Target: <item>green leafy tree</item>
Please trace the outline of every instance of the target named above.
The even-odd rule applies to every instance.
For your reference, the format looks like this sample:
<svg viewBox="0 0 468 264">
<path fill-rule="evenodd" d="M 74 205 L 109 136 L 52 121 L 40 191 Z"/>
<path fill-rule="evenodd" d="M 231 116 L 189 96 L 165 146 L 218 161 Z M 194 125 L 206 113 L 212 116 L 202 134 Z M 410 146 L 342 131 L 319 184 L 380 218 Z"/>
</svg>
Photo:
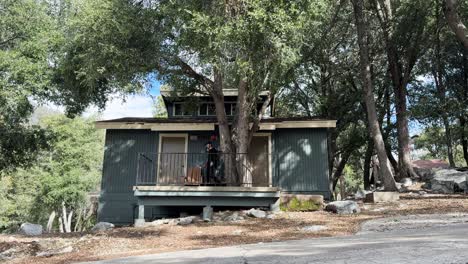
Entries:
<svg viewBox="0 0 468 264">
<path fill-rule="evenodd" d="M 141 1 L 107 0 L 103 1 L 86 1 L 78 7 L 76 14 L 69 26 L 69 39 L 63 53 L 57 73 L 57 80 L 64 98 L 70 112 L 81 112 L 90 102 L 103 106 L 109 94 L 117 91 L 126 93 L 133 92 L 142 87 L 142 80 L 150 74 L 156 73 L 158 78 L 175 89 L 175 93 L 185 95 L 200 93 L 211 96 L 215 103 L 220 135 L 220 147 L 223 152 L 247 152 L 252 135 L 259 127 L 259 123 L 271 98 L 288 78 L 291 69 L 297 62 L 303 42 L 304 29 L 312 30 L 316 26 L 313 19 L 320 6 L 308 1 L 297 1 L 293 2 L 257 0 L 239 1 L 163 1 L 159 2 Z M 229 127 L 224 107 L 223 90 L 229 88 L 239 90 L 235 119 Z M 269 97 L 261 109 L 257 112 L 258 97 L 261 91 L 268 92 Z"/>
<path fill-rule="evenodd" d="M 28 123 L 28 119 L 34 109 L 32 100 L 38 101 L 43 95 L 47 94 L 51 84 L 50 82 L 52 74 L 50 55 L 57 40 L 54 28 L 54 22 L 47 13 L 48 7 L 44 1 L 24 0 L 1 0 L 0 5 L 0 154 L 0 173 L 17 168 L 19 166 L 26 166 L 32 162 L 39 151 L 48 147 L 47 142 L 49 138 L 46 131 Z"/>
<path fill-rule="evenodd" d="M 55 139 L 52 143 L 51 149 L 40 153 L 39 158 L 31 168 L 18 170 L 7 175 L 1 179 L 0 198 L 2 202 L 0 206 L 0 229 L 26 221 L 36 221 L 45 224 L 53 211 L 59 217 L 60 224 L 54 226 L 59 226 L 65 231 L 80 230 L 87 227 L 85 223 L 90 221 L 90 213 L 88 194 L 98 190 L 101 175 L 103 152 L 103 143 L 104 137 L 103 132 L 95 129 L 94 124 L 94 119 L 75 118 L 71 119 L 61 115 L 46 116 L 40 121 L 41 125 L 53 134 Z"/>
</svg>

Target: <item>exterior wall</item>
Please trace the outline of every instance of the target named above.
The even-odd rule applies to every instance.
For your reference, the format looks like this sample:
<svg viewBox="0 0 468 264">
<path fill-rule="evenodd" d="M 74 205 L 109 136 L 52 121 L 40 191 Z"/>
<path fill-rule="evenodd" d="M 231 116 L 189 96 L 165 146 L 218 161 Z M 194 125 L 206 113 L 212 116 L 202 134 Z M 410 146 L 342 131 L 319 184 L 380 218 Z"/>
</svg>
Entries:
<svg viewBox="0 0 468 264">
<path fill-rule="evenodd" d="M 157 152 L 158 133 L 147 130 L 107 130 L 106 134 L 104 158 L 102 183 L 101 184 L 101 193 L 99 201 L 98 216 L 99 221 L 111 222 L 117 224 L 128 224 L 133 222 L 137 200 L 133 194 L 133 189 L 136 179 L 137 152 Z M 150 215 L 152 210 L 147 210 Z"/>
<path fill-rule="evenodd" d="M 278 129 L 274 131 L 273 135 L 273 165 L 273 186 L 280 187 L 282 192 L 301 194 L 318 194 L 322 195 L 328 200 L 330 196 L 328 181 L 329 180 L 328 169 L 327 129 L 306 129 Z"/>
<path fill-rule="evenodd" d="M 110 222 L 117 224 L 132 224 L 136 214 L 136 206 L 138 201 L 134 195 L 133 187 L 136 181 L 138 153 L 143 152 L 158 153 L 159 132 L 147 130 L 107 130 L 106 135 L 102 182 L 98 213 L 98 220 Z M 320 194 L 327 198 L 331 197 L 328 188 L 328 170 L 327 133 L 326 129 L 278 129 L 274 131 L 264 131 L 272 134 L 272 178 L 274 187 L 280 187 L 282 192 L 302 194 Z M 188 132 L 188 153 L 204 153 L 204 145 L 215 131 L 198 131 L 196 132 Z M 154 207 L 145 209 L 145 217 L 149 219 L 160 216 L 164 216 L 173 211 L 173 209 L 161 207 Z M 201 160 L 189 161 L 189 165 L 203 163 L 205 155 L 200 155 Z M 186 132 L 165 132 L 163 133 L 187 133 Z"/>
<path fill-rule="evenodd" d="M 147 130 L 107 130 L 106 133 L 103 172 L 99 202 L 98 215 L 98 221 L 104 221 L 119 224 L 132 224 L 136 210 L 137 200 L 134 196 L 133 186 L 135 185 L 136 179 L 138 152 L 158 153 L 159 134 L 158 132 Z M 199 131 L 195 132 L 189 132 L 188 153 L 204 153 L 204 145 L 210 138 L 213 133 L 212 131 Z M 145 211 L 145 217 L 150 218 L 167 215 L 169 213 L 168 208 L 158 207 L 152 207 Z M 192 161 L 197 164 L 203 162 L 203 160 L 197 161 Z M 180 132 L 163 132 L 166 133 L 182 133 Z M 197 137 L 191 139 L 189 135 Z M 199 157 L 204 158 L 204 154 Z"/>
</svg>

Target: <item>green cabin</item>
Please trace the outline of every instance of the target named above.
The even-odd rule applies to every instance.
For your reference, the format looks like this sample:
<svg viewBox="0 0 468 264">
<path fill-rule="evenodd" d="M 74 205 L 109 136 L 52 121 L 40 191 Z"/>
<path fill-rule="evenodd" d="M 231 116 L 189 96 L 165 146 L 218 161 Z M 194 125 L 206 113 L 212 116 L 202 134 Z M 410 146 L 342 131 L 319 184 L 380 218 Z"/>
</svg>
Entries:
<svg viewBox="0 0 468 264">
<path fill-rule="evenodd" d="M 249 153 L 219 153 L 218 131 L 213 102 L 209 97 L 200 96 L 186 97 L 174 96 L 171 92 L 161 91 L 168 114 L 168 118 L 149 118 L 127 117 L 117 119 L 98 121 L 96 127 L 106 130 L 104 161 L 98 212 L 98 220 L 121 225 L 137 224 L 159 218 L 174 216 L 178 216 L 180 212 L 201 212 L 202 208 L 225 207 L 277 207 L 282 196 L 287 195 L 321 195 L 326 199 L 330 199 L 327 139 L 328 130 L 335 127 L 336 121 L 317 118 L 275 118 L 274 113 L 274 102 L 268 107 L 266 117 L 260 121 L 260 129 L 253 137 Z M 230 116 L 234 115 L 237 95 L 235 90 L 224 90 L 226 114 Z M 265 98 L 259 96 L 259 104 Z"/>
</svg>

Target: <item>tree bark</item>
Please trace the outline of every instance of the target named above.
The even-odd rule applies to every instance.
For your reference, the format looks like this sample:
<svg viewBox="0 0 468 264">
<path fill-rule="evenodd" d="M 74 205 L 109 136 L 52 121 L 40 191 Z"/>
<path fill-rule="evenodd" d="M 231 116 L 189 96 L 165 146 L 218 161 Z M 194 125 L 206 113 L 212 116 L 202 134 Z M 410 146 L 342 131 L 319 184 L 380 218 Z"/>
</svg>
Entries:
<svg viewBox="0 0 468 264">
<path fill-rule="evenodd" d="M 457 12 L 458 2 L 458 0 L 445 0 L 444 9 L 444 13 L 449 26 L 455 34 L 457 38 L 463 45 L 465 50 L 468 50 L 468 30 L 461 20 Z"/>
<path fill-rule="evenodd" d="M 219 132 L 220 140 L 220 146 L 222 154 L 221 153 L 221 158 L 225 166 L 224 168 L 225 180 L 229 183 L 238 183 L 239 181 L 237 173 L 235 163 L 236 165 L 235 153 L 231 136 L 231 132 L 225 109 L 223 89 L 223 78 L 222 74 L 219 69 L 215 67 L 214 70 L 214 80 L 212 90 L 212 96 L 215 106 Z"/>
<path fill-rule="evenodd" d="M 53 227 L 53 224 L 56 216 L 56 212 L 54 211 L 53 210 L 49 217 L 46 229 L 48 231 L 46 232 L 51 232 Z"/>
<path fill-rule="evenodd" d="M 63 222 L 62 217 L 60 217 L 58 218 L 59 222 L 59 231 L 60 233 L 64 233 Z"/>
<path fill-rule="evenodd" d="M 370 167 L 374 150 L 373 138 L 369 137 L 365 155 L 363 171 L 363 177 L 364 189 L 366 190 L 370 190 L 371 185 L 370 178 Z"/>
<path fill-rule="evenodd" d="M 382 25 L 384 38 L 385 42 L 390 74 L 393 86 L 395 97 L 397 129 L 399 168 L 398 173 L 396 176 L 397 180 L 407 177 L 416 178 L 417 176 L 412 166 L 410 154 L 411 153 L 407 111 L 407 85 L 410 79 L 411 73 L 416 61 L 416 56 L 417 52 L 416 48 L 416 44 L 411 44 L 414 48 L 410 48 L 407 55 L 408 59 L 405 70 L 399 58 L 398 50 L 394 42 L 394 31 L 391 24 L 394 18 L 390 0 L 379 0 L 377 6 L 377 12 Z"/>
<path fill-rule="evenodd" d="M 332 179 L 333 184 L 332 189 L 334 191 L 336 187 L 338 181 L 343 174 L 344 169 L 350 157 L 352 152 L 350 151 L 346 151 L 342 156 L 334 173 Z M 343 197 L 342 198 L 343 200 Z"/>
<path fill-rule="evenodd" d="M 435 61 L 434 66 L 432 70 L 432 74 L 434 79 L 437 92 L 437 97 L 439 101 L 440 111 L 442 121 L 445 131 L 445 144 L 447 148 L 447 156 L 451 167 L 455 167 L 454 154 L 453 156 L 452 138 L 449 118 L 447 114 L 444 110 L 446 106 L 446 87 L 444 79 L 445 73 L 445 68 L 442 61 L 442 57 L 440 45 L 440 29 L 438 26 L 435 33 L 436 37 L 434 51 L 434 55 Z M 440 17 L 441 16 L 437 15 L 438 22 Z"/>
<path fill-rule="evenodd" d="M 238 92 L 236 117 L 235 121 L 236 125 L 234 132 L 234 139 L 238 155 L 237 159 L 238 163 L 238 172 L 242 180 L 242 186 L 248 187 L 252 185 L 252 176 L 250 172 L 250 164 L 248 164 L 247 154 L 249 150 L 250 140 L 249 134 L 250 130 L 250 123 L 251 103 L 248 99 L 248 84 L 246 80 L 240 79 L 238 87 Z"/>
<path fill-rule="evenodd" d="M 463 154 L 466 164 L 467 167 L 468 165 L 468 148 L 467 125 L 467 118 L 465 114 L 465 111 L 462 111 L 462 113 L 459 118 L 460 124 L 461 143 L 462 145 Z M 463 100 L 465 103 L 468 102 L 468 49 L 465 48 L 463 54 Z"/>
<path fill-rule="evenodd" d="M 367 41 L 368 27 L 363 8 L 363 0 L 352 0 L 357 31 L 359 48 L 361 77 L 363 85 L 364 99 L 366 106 L 370 134 L 374 141 L 375 148 L 376 148 L 379 161 L 381 174 L 383 178 L 384 188 L 389 191 L 397 191 L 397 189 L 393 173 L 391 169 L 391 165 L 386 153 L 385 146 L 377 116 L 375 101 L 373 91 L 371 73 L 371 67 L 369 57 L 369 49 Z"/>
</svg>

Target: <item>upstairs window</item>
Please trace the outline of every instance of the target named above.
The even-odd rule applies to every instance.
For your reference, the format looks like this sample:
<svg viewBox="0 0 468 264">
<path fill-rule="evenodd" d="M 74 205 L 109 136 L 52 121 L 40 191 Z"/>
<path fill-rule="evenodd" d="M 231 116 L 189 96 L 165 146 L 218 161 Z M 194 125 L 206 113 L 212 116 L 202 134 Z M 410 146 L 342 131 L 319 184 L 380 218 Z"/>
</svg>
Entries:
<svg viewBox="0 0 468 264">
<path fill-rule="evenodd" d="M 236 103 L 225 103 L 225 111 L 227 116 L 233 116 L 235 113 Z"/>
<path fill-rule="evenodd" d="M 215 116 L 216 114 L 215 106 L 214 103 L 204 103 L 200 105 L 199 110 L 199 115 L 202 116 Z"/>
<path fill-rule="evenodd" d="M 191 115 L 189 111 L 186 110 L 183 103 L 174 103 L 173 114 L 173 116 L 189 116 Z"/>
<path fill-rule="evenodd" d="M 200 105 L 199 110 L 199 115 L 202 116 L 214 116 L 216 115 L 216 111 L 215 104 L 213 103 L 204 103 Z M 236 104 L 234 103 L 225 103 L 225 111 L 227 116 L 231 116 L 234 115 L 235 111 Z"/>
</svg>

